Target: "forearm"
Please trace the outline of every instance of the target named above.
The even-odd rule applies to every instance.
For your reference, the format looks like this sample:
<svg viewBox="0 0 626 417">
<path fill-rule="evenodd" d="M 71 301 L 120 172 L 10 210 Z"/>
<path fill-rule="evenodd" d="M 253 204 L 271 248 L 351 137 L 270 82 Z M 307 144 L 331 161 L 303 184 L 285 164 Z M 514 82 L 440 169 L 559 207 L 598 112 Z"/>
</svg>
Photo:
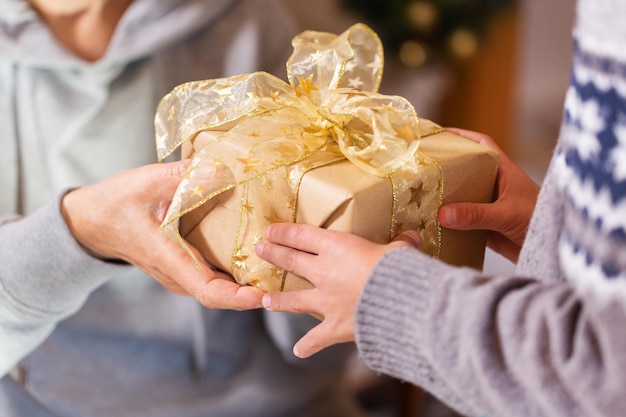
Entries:
<svg viewBox="0 0 626 417">
<path fill-rule="evenodd" d="M 620 323 L 624 323 L 624 313 L 620 306 L 602 307 L 593 300 L 580 300 L 565 283 L 548 284 L 527 278 L 485 278 L 473 270 L 452 268 L 413 252 L 399 250 L 390 253 L 378 264 L 363 294 L 357 316 L 357 343 L 362 356 L 368 365 L 377 370 L 420 385 L 464 413 L 470 415 L 544 416 L 614 415 L 625 406 L 619 388 L 626 384 L 626 362 L 621 358 L 626 342 Z M 602 367 L 609 362 L 615 367 Z"/>
<path fill-rule="evenodd" d="M 28 217 L 0 219 L 0 341 L 0 372 L 5 373 L 15 360 L 26 354 L 45 338 L 57 322 L 75 312 L 83 303 L 91 292 L 124 266 L 110 264 L 90 256 L 76 242 L 70 233 L 58 209 L 58 201 L 54 201 Z"/>
</svg>

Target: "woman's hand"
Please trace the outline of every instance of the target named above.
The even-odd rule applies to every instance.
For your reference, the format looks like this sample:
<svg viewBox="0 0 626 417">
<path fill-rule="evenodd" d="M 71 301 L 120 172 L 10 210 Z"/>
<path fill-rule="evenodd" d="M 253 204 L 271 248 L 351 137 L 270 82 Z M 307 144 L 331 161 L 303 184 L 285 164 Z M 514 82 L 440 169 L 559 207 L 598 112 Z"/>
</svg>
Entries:
<svg viewBox="0 0 626 417">
<path fill-rule="evenodd" d="M 516 262 L 525 238 L 533 211 L 536 204 L 539 187 L 528 175 L 511 161 L 489 136 L 471 131 L 453 128 L 447 130 L 493 149 L 499 153 L 500 157 L 497 175 L 497 193 L 495 203 L 454 203 L 443 206 L 439 212 L 439 219 L 442 226 L 453 229 L 464 230 L 484 229 L 489 231 L 488 246 L 496 252 L 501 254 L 511 261 Z"/>
<path fill-rule="evenodd" d="M 263 292 L 253 287 L 237 285 L 228 275 L 213 271 L 197 252 L 196 256 L 200 261 L 198 272 L 195 262 L 184 250 L 158 230 L 177 187 L 187 169 L 189 160 L 174 163 L 150 165 L 123 172 L 99 183 L 73 190 L 64 196 L 61 205 L 61 211 L 74 237 L 89 252 L 97 257 L 105 259 L 120 259 L 137 266 L 169 290 L 178 294 L 191 295 L 208 308 L 247 309 L 260 307 Z"/>
<path fill-rule="evenodd" d="M 294 348 L 294 354 L 302 358 L 307 357 L 333 344 L 355 340 L 354 322 L 357 304 L 361 293 L 374 266 L 385 253 L 396 248 L 408 246 L 417 246 L 421 241 L 416 231 L 409 231 L 401 234 L 391 243 L 386 245 L 376 244 L 355 235 L 328 230 L 306 225 L 289 223 L 274 223 L 266 229 L 265 240 L 256 245 L 256 253 L 262 258 L 286 270 L 309 280 L 316 287 L 311 289 L 278 293 L 268 293 L 263 298 L 263 305 L 267 310 L 310 313 L 323 317 L 323 321 L 298 341 Z"/>
</svg>

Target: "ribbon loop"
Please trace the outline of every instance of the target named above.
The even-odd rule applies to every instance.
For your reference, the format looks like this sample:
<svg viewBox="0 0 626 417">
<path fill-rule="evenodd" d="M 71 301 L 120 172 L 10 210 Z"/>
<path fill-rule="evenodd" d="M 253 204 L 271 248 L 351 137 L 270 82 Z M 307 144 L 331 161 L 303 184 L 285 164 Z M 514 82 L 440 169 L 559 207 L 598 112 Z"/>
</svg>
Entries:
<svg viewBox="0 0 626 417">
<path fill-rule="evenodd" d="M 339 36 L 324 32 L 306 31 L 295 37 L 292 43 L 294 51 L 287 63 L 287 70 L 290 84 L 305 91 L 313 103 L 320 104 L 329 91 L 338 88 L 352 88 L 374 92 L 378 91 L 382 77 L 383 67 L 383 48 L 380 39 L 370 28 L 362 24 L 355 24 Z"/>
<path fill-rule="evenodd" d="M 342 152 L 350 161 L 366 172 L 383 177 L 395 172 L 414 156 L 418 148 L 420 135 L 418 118 L 409 102 L 400 97 L 349 89 L 331 90 L 320 106 L 319 113 L 332 122 L 335 129 L 335 136 Z"/>
</svg>

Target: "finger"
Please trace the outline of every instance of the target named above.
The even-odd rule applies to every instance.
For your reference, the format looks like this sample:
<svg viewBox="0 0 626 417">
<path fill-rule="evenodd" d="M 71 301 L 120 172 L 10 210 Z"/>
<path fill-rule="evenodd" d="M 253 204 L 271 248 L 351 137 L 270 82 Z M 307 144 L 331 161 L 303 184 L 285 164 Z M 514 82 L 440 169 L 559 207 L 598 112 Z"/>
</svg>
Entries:
<svg viewBox="0 0 626 417">
<path fill-rule="evenodd" d="M 220 308 L 240 310 L 252 309 L 261 307 L 261 300 L 264 292 L 256 288 L 235 283 L 231 277 L 225 274 L 212 270 L 195 249 L 191 248 L 197 257 L 197 262 L 184 250 L 164 236 L 163 243 L 155 253 L 160 269 L 159 273 L 163 276 L 174 281 L 190 295 L 197 299 L 201 304 L 208 308 Z"/>
<path fill-rule="evenodd" d="M 317 256 L 313 254 L 277 244 L 267 241 L 260 241 L 255 248 L 256 254 L 261 258 L 285 270 L 293 273 L 297 275 L 309 278 L 315 286 L 315 277 L 310 274 L 317 260 Z"/>
<path fill-rule="evenodd" d="M 284 246 L 315 254 L 319 253 L 320 241 L 324 239 L 333 232 L 309 225 L 293 223 L 275 223 L 270 225 L 266 228 L 265 237 L 270 242 Z"/>
<path fill-rule="evenodd" d="M 332 326 L 328 325 L 327 321 L 324 321 L 312 329 L 296 343 L 293 349 L 294 355 L 302 359 L 309 357 L 325 348 L 335 344 L 349 341 L 336 336 L 336 333 L 332 331 Z"/>
<path fill-rule="evenodd" d="M 495 150 L 499 153 L 503 153 L 503 151 L 491 137 L 485 134 L 479 132 L 463 129 L 450 127 L 445 129 L 460 136 Z"/>
<path fill-rule="evenodd" d="M 160 276 L 154 276 L 152 277 L 168 291 L 178 295 L 185 296 L 190 296 L 189 292 L 177 283 L 168 277 Z"/>
<path fill-rule="evenodd" d="M 299 313 L 321 313 L 313 307 L 320 304 L 313 300 L 312 299 L 315 290 L 309 289 L 311 290 L 307 290 L 284 292 L 274 292 L 265 294 L 262 299 L 262 303 L 264 308 L 270 311 L 290 312 Z"/>
<path fill-rule="evenodd" d="M 513 263 L 517 263 L 521 249 L 521 246 L 512 241 L 501 234 L 493 232 L 495 233 L 489 233 L 488 237 L 487 246 L 495 252 L 501 255 Z"/>
<path fill-rule="evenodd" d="M 497 212 L 497 208 L 494 208 L 494 203 L 453 203 L 441 207 L 439 211 L 439 220 L 442 226 L 453 229 L 460 230 L 475 230 L 479 229 L 494 230 L 500 230 L 499 227 L 501 220 L 504 216 L 499 216 Z"/>
<path fill-rule="evenodd" d="M 265 293 L 261 290 L 255 287 L 245 285 L 243 286 L 223 278 L 217 277 L 208 282 L 204 290 L 199 292 L 196 298 L 201 304 L 208 308 L 216 308 L 238 310 L 245 310 L 262 308 L 262 298 Z"/>
<path fill-rule="evenodd" d="M 422 240 L 418 232 L 414 230 L 408 230 L 400 233 L 394 238 L 392 244 L 401 243 L 395 246 L 407 246 L 407 245 L 412 247 L 417 248 L 422 244 Z"/>
</svg>

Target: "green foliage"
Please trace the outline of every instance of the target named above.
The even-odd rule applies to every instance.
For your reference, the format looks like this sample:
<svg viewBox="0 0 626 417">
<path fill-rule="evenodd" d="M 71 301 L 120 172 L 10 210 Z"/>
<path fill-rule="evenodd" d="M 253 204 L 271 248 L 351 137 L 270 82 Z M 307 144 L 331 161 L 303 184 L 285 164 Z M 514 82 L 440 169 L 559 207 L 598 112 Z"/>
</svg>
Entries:
<svg viewBox="0 0 626 417">
<path fill-rule="evenodd" d="M 371 26 L 379 35 L 388 53 L 398 53 L 407 42 L 419 45 L 423 48 L 426 59 L 443 59 L 448 60 L 461 57 L 479 44 L 491 19 L 497 14 L 515 5 L 516 0 L 341 0 L 344 8 L 356 12 L 362 16 L 364 22 Z M 463 34 L 459 42 L 459 33 Z"/>
</svg>

